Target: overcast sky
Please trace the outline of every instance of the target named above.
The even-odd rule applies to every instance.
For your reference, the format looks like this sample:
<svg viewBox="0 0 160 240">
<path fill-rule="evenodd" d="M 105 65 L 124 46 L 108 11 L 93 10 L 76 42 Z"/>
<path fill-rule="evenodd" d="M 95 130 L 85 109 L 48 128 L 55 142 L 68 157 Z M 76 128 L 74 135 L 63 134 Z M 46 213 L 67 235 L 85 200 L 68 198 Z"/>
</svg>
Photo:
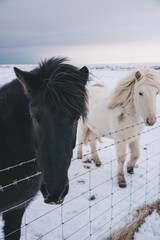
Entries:
<svg viewBox="0 0 160 240">
<path fill-rule="evenodd" d="M 74 64 L 105 63 L 134 62 L 160 62 L 160 0 L 0 0 L 0 64 L 35 63 L 37 63 L 46 58 L 54 56 L 67 56 Z"/>
</svg>

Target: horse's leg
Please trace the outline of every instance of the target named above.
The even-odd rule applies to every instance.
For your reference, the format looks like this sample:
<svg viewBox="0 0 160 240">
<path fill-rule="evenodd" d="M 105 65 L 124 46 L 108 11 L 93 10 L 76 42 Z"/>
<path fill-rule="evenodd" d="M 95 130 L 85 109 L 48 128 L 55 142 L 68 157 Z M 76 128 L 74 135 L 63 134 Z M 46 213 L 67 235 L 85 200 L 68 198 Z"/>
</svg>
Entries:
<svg viewBox="0 0 160 240">
<path fill-rule="evenodd" d="M 131 174 L 135 173 L 134 172 L 134 169 L 136 162 L 139 157 L 140 153 L 139 148 L 139 139 L 136 139 L 136 140 L 130 143 L 129 145 L 131 152 L 131 158 L 127 165 L 127 172 Z"/>
<path fill-rule="evenodd" d="M 126 182 L 124 174 L 124 164 L 126 157 L 126 144 L 124 143 L 120 144 L 117 144 L 116 146 L 118 161 L 118 165 L 117 178 L 118 184 L 119 182 L 119 187 L 124 188 L 126 187 Z"/>
<path fill-rule="evenodd" d="M 79 143 L 77 153 L 77 157 L 78 159 L 82 159 L 82 148 L 83 142 L 85 142 L 87 138 L 88 132 L 90 131 L 87 125 L 83 123 L 82 119 L 79 120 L 78 131 L 78 141 Z"/>
<path fill-rule="evenodd" d="M 22 219 L 25 209 L 26 208 L 22 208 L 20 209 L 16 209 L 12 211 L 4 213 L 3 212 L 4 228 L 3 227 L 4 231 L 5 240 L 18 240 L 20 239 L 21 229 L 21 223 Z"/>
<path fill-rule="evenodd" d="M 90 137 L 91 141 L 90 142 L 91 150 L 92 158 L 96 165 L 96 166 L 100 166 L 102 164 L 100 160 L 98 155 L 96 146 L 97 140 L 96 138 L 95 140 L 96 136 L 91 130 Z"/>
<path fill-rule="evenodd" d="M 82 157 L 82 147 L 84 141 L 84 143 L 86 142 L 90 143 L 91 150 L 92 154 L 92 158 L 93 160 L 96 164 L 96 166 L 100 166 L 102 164 L 100 160 L 99 159 L 99 158 L 96 147 L 96 143 L 97 139 L 95 139 L 96 137 L 95 133 L 89 129 L 87 125 L 82 122 L 82 120 L 80 120 L 79 123 L 78 135 L 78 139 L 79 143 L 82 143 L 82 144 L 79 144 L 78 147 L 77 154 L 77 158 L 81 159 Z M 89 140 L 91 139 L 91 141 L 88 141 Z M 93 139 L 95 140 L 92 140 Z"/>
</svg>

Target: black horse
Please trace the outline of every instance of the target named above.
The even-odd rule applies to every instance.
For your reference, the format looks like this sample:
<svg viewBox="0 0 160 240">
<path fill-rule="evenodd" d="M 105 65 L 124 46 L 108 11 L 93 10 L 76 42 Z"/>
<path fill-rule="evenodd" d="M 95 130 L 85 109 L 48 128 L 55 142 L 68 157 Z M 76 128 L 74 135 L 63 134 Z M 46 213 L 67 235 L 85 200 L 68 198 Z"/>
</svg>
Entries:
<svg viewBox="0 0 160 240">
<path fill-rule="evenodd" d="M 68 192 L 69 187 L 68 178 L 68 170 L 72 156 L 72 151 L 75 146 L 77 125 L 77 121 L 81 115 L 85 119 L 87 107 L 87 95 L 85 85 L 88 79 L 88 70 L 85 66 L 80 70 L 73 66 L 65 63 L 66 59 L 58 58 L 54 58 L 45 61 L 35 69 L 30 72 L 22 71 L 17 68 L 13 68 L 17 77 L 18 78 L 0 88 L 0 211 L 2 214 L 4 222 L 4 234 L 6 240 L 18 240 L 20 236 L 21 221 L 26 207 L 37 192 L 40 189 L 44 197 L 44 203 L 59 204 L 63 202 L 65 196 Z"/>
</svg>

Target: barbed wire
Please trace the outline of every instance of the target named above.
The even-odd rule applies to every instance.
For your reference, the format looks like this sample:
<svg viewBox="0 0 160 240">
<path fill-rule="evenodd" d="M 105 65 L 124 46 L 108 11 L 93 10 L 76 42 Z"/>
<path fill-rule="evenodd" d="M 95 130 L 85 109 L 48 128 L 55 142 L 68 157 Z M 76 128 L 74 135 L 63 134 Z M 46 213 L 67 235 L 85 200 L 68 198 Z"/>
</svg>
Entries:
<svg viewBox="0 0 160 240">
<path fill-rule="evenodd" d="M 17 185 L 17 184 L 27 180 L 29 181 L 30 179 L 38 176 L 42 173 L 40 172 L 38 172 L 32 175 L 30 175 L 26 177 L 19 180 L 14 180 L 13 183 L 7 184 L 9 185 L 1 186 L 0 187 L 0 191 L 4 191 L 4 189 L 8 188 L 8 187 Z"/>
<path fill-rule="evenodd" d="M 159 125 L 155 127 L 142 132 L 135 135 L 133 135 L 129 137 L 113 143 L 105 146 L 101 148 L 96 149 L 98 150 L 92 151 L 90 152 L 82 155 L 82 157 L 85 157 L 91 154 L 93 154 L 100 151 L 111 147 L 121 143 L 124 142 L 125 142 L 134 138 L 141 136 L 143 134 L 145 134 L 157 129 L 158 128 L 160 128 L 160 125 Z M 77 160 L 78 160 L 77 158 L 73 158 L 72 161 Z M 88 141 L 90 141 L 89 139 Z"/>
<path fill-rule="evenodd" d="M 88 153 L 83 155 L 83 157 L 105 149 L 115 145 L 118 144 L 119 144 L 126 141 L 141 135 L 147 133 L 156 129 L 160 127 L 160 125 L 159 125 L 155 127 L 142 132 L 127 138 L 120 141 L 118 141 L 108 145 L 101 148 L 99 148 L 95 151 L 92 151 Z M 7 184 L 9 185 L 1 186 L 0 187 L 0 191 L 4 191 L 4 189 L 14 185 L 17 185 L 19 183 L 39 175 L 42 173 L 38 172 L 36 174 L 29 176 L 26 177 L 20 180 L 14 180 L 13 183 Z M 19 167 L 23 165 L 31 162 L 35 162 L 36 160 L 36 158 L 34 158 L 28 161 L 17 164 L 13 166 L 11 166 L 5 169 L 0 170 L 0 173 L 6 171 L 7 171 L 16 167 Z M 77 158 L 73 158 L 75 159 L 72 159 L 72 161 L 77 160 Z M 72 181 L 74 178 L 71 179 L 71 180 Z M 91 171 L 93 171 L 92 169 Z"/>
<path fill-rule="evenodd" d="M 21 162 L 15 165 L 2 169 L 0 169 L 0 173 L 6 171 L 8 171 L 17 167 L 20 167 L 24 165 L 29 163 L 34 162 L 38 159 L 34 158 L 33 159 L 25 161 L 26 162 Z"/>
<path fill-rule="evenodd" d="M 144 121 L 134 124 L 131 125 L 120 129 L 118 130 L 112 131 L 114 132 L 109 132 L 100 136 L 93 138 L 90 139 L 79 143 L 75 145 L 75 147 L 80 145 L 85 144 L 92 141 L 97 140 L 100 138 L 110 136 L 121 132 L 135 127 L 139 126 L 143 124 L 144 126 L 145 122 Z M 160 117 L 160 116 L 156 116 L 158 117 L 151 119 L 154 120 L 159 119 Z"/>
<path fill-rule="evenodd" d="M 21 228 L 27 227 L 37 220 L 54 211 L 59 208 L 65 207 L 69 203 L 83 195 L 88 194 L 91 198 L 91 191 L 92 191 L 110 181 L 112 185 L 112 190 L 107 195 L 102 197 L 102 199 L 92 203 L 90 200 L 89 205 L 79 212 L 75 214 L 67 219 L 63 220 L 63 213 L 61 217 L 62 220 L 61 223 L 56 226 L 45 233 L 36 239 L 41 239 L 49 234 L 53 232 L 58 228 L 62 227 L 62 231 L 63 233 L 64 239 L 69 239 L 73 237 L 77 232 L 82 231 L 86 227 L 90 227 L 89 234 L 85 239 L 92 239 L 92 236 L 99 232 L 108 224 L 109 231 L 114 230 L 115 226 L 114 222 L 116 217 L 113 213 L 113 209 L 125 200 L 125 198 L 130 198 L 130 202 L 129 205 L 132 211 L 133 205 L 136 205 L 143 197 L 142 196 L 133 203 L 132 204 L 131 197 L 132 195 L 137 193 L 141 189 L 142 189 L 156 179 L 160 175 L 156 175 L 152 176 L 152 179 L 146 179 L 145 183 L 137 189 L 132 191 L 131 188 L 128 195 L 127 195 L 122 199 L 115 203 L 113 203 L 114 195 L 118 193 L 121 189 L 119 188 L 114 191 L 113 186 L 113 182 L 117 176 L 113 174 L 112 163 L 118 159 L 116 157 L 108 162 L 102 164 L 102 168 L 109 163 L 111 167 L 111 174 L 110 178 L 104 180 L 100 183 L 95 185 L 96 186 L 91 186 L 91 172 L 96 171 L 97 167 L 90 169 L 84 173 L 77 176 L 71 178 L 69 182 L 77 180 L 75 178 L 81 177 L 89 173 L 89 186 L 87 190 L 70 199 L 57 207 L 57 206 L 49 211 L 46 212 L 40 216 L 28 222 L 25 219 L 25 224 Z M 65 238 L 65 233 L 62 225 L 69 223 L 73 219 L 75 219 L 81 214 L 85 212 L 88 212 L 89 217 L 89 221 L 85 225 L 80 227 L 70 234 Z M 92 209 L 96 207 L 100 202 L 104 201 L 110 197 L 111 205 L 106 209 L 95 217 L 91 216 Z M 107 148 L 109 148 L 115 145 L 133 138 L 133 139 L 137 136 L 151 132 L 160 128 L 160 125 L 146 130 L 141 133 L 114 143 L 113 144 L 109 144 L 101 148 L 98 148 L 97 151 L 101 151 Z M 100 227 L 93 232 L 91 226 L 97 220 L 103 216 L 111 210 L 111 218 Z M 6 188 L 13 185 L 19 184 L 20 182 L 28 180 L 33 177 L 39 176 L 42 173 L 38 172 L 36 174 L 28 176 L 20 180 L 16 180 L 9 184 L 0 188 L 1 191 L 5 191 Z M 0 170 L 0 173 L 9 170 L 13 168 L 22 166 L 23 164 L 27 164 L 27 161 L 7 168 Z M 160 141 L 160 138 L 155 138 L 157 139 L 152 140 L 146 144 L 146 143 L 140 146 L 141 149 L 145 147 Z M 154 158 L 160 155 L 160 152 L 158 152 L 146 157 L 144 161 L 140 162 L 139 164 L 143 163 L 147 160 Z M 146 187 L 145 193 L 144 195 L 148 194 L 158 188 L 158 184 L 150 190 Z M 156 170 L 159 165 L 160 164 L 156 164 L 156 165 L 148 170 L 146 169 L 146 173 Z M 131 175 L 131 181 L 127 185 L 131 187 L 139 178 L 132 179 Z M 117 217 L 128 209 L 128 206 L 120 212 Z M 13 210 L 14 207 L 1 212 L 3 213 L 7 211 Z M 31 201 L 33 198 L 29 199 L 20 204 L 28 203 L 26 201 Z M 35 162 L 37 159 L 32 159 L 28 162 Z M 134 151 L 130 151 L 126 153 L 128 155 Z M 88 155 L 94 153 L 91 152 L 86 154 Z M 82 156 L 84 157 L 87 155 L 85 154 Z M 27 233 L 25 235 L 27 239 Z M 39 192 L 38 196 L 41 194 Z M 105 234 L 107 231 L 105 229 Z M 134 150 L 135 151 L 138 149 Z M 27 232 L 27 228 L 26 231 Z"/>
</svg>

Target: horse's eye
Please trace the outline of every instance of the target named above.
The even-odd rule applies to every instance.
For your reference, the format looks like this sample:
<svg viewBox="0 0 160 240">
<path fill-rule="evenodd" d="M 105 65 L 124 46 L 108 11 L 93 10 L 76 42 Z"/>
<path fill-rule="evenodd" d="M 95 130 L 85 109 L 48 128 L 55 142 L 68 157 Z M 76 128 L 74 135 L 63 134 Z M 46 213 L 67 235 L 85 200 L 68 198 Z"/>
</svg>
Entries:
<svg viewBox="0 0 160 240">
<path fill-rule="evenodd" d="M 38 124 L 38 122 L 36 118 L 32 115 L 31 114 L 31 118 L 33 123 Z"/>
<path fill-rule="evenodd" d="M 79 120 L 79 118 L 76 118 L 74 122 L 75 125 L 77 125 Z"/>
<path fill-rule="evenodd" d="M 140 94 L 138 95 L 143 96 L 143 93 L 141 92 L 138 93 Z"/>
<path fill-rule="evenodd" d="M 158 91 L 157 94 L 158 96 Z"/>
</svg>

